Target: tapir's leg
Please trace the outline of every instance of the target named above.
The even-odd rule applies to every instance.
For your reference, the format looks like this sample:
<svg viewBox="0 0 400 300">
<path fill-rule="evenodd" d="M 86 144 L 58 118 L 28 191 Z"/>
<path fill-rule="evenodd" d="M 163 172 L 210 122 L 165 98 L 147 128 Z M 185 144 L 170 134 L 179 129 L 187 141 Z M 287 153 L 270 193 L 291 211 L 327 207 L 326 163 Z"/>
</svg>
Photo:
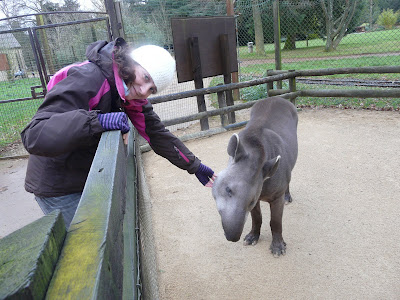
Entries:
<svg viewBox="0 0 400 300">
<path fill-rule="evenodd" d="M 282 234 L 282 221 L 283 211 L 285 200 L 283 195 L 270 203 L 271 217 L 270 225 L 272 234 L 272 242 L 270 248 L 271 251 L 274 256 L 284 255 L 286 252 L 286 244 L 283 239 Z"/>
<path fill-rule="evenodd" d="M 244 239 L 244 245 L 256 245 L 259 239 L 260 234 L 260 230 L 262 222 L 262 217 L 260 205 L 260 201 L 258 201 L 256 205 L 252 210 L 251 212 L 252 222 L 252 228 L 249 234 L 248 233 Z"/>
<path fill-rule="evenodd" d="M 285 193 L 285 203 L 287 204 L 292 202 L 293 200 L 290 193 L 289 188 L 289 184 Z"/>
</svg>

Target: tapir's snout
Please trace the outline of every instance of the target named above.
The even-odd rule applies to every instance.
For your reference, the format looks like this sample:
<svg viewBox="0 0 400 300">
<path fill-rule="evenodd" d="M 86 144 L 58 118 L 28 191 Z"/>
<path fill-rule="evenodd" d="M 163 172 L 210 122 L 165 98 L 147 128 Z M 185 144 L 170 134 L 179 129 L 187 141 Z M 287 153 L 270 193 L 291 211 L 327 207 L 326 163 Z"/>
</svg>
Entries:
<svg viewBox="0 0 400 300">
<path fill-rule="evenodd" d="M 241 212 L 236 212 L 232 214 L 227 214 L 221 213 L 222 225 L 224 232 L 225 236 L 228 241 L 235 242 L 239 241 L 240 238 L 243 231 L 244 226 L 246 217 L 246 212 L 244 211 L 239 211 Z"/>
<path fill-rule="evenodd" d="M 238 236 L 237 234 L 235 235 L 227 234 L 226 230 L 225 232 L 225 236 L 228 241 L 235 242 L 239 241 L 241 234 L 241 232 Z"/>
</svg>

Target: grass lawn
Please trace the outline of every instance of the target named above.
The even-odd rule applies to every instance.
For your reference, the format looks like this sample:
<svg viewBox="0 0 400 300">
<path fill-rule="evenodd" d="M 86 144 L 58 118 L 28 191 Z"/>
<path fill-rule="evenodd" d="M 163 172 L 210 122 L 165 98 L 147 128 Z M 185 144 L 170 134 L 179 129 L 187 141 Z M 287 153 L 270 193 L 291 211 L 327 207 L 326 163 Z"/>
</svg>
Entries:
<svg viewBox="0 0 400 300">
<path fill-rule="evenodd" d="M 383 57 L 375 56 L 370 56 L 366 57 L 364 56 L 352 58 L 330 59 L 329 58 L 322 60 L 308 60 L 302 61 L 300 60 L 283 64 L 285 70 L 299 70 L 314 69 L 337 68 L 355 67 L 378 66 L 389 66 L 400 65 L 400 55 L 398 56 L 387 56 Z M 265 76 L 266 70 L 275 68 L 274 63 L 253 63 L 240 68 L 240 74 L 244 76 L 248 75 Z M 393 74 L 352 74 L 332 75 L 328 78 L 345 78 L 343 77 L 352 78 L 377 79 L 384 80 L 399 80 L 399 74 L 391 73 Z"/>
<path fill-rule="evenodd" d="M 29 122 L 43 100 L 44 99 L 33 99 L 35 100 L 30 100 L 6 103 L 0 103 L 0 148 L 19 140 L 20 138 L 20 133 Z M 40 84 L 40 80 L 36 78 L 27 78 L 23 79 L 20 79 L 9 82 L 0 82 L 0 100 L 7 100 L 31 97 L 30 88 L 32 86 Z"/>
<path fill-rule="evenodd" d="M 362 33 L 356 33 L 350 34 L 344 37 L 335 51 L 329 52 L 325 52 L 325 41 L 319 39 L 309 40 L 307 46 L 307 41 L 296 41 L 296 50 L 282 51 L 282 58 L 296 58 L 319 57 L 341 56 L 365 54 L 366 53 L 377 53 L 400 52 L 400 29 L 396 28 L 397 29 Z M 248 53 L 247 46 L 239 47 L 239 56 L 241 60 L 247 60 L 274 59 L 274 44 L 264 44 L 266 55 L 258 55 L 255 51 L 252 53 Z M 281 43 L 281 47 L 284 48 L 284 43 Z"/>
</svg>

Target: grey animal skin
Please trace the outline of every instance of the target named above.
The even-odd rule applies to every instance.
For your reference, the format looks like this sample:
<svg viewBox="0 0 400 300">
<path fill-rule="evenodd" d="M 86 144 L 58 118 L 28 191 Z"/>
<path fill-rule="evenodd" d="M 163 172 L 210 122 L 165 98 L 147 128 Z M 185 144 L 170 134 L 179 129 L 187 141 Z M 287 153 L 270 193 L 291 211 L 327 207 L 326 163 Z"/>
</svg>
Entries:
<svg viewBox="0 0 400 300">
<path fill-rule="evenodd" d="M 225 235 L 228 241 L 236 242 L 240 239 L 247 216 L 251 211 L 252 221 L 252 228 L 250 232 L 244 239 L 244 245 L 255 245 L 259 239 L 262 220 L 260 205 L 260 200 L 269 202 L 271 214 L 270 224 L 272 235 L 271 251 L 274 256 L 279 256 L 286 253 L 286 245 L 282 236 L 282 218 L 285 202 L 291 202 L 292 200 L 289 190 L 292 170 L 296 162 L 298 152 L 297 137 L 297 126 L 298 120 L 296 107 L 288 100 L 278 97 L 270 97 L 255 104 L 251 111 L 250 120 L 245 128 L 238 134 L 234 134 L 229 141 L 227 151 L 230 157 L 227 168 L 220 172 L 214 183 L 212 193 L 216 201 L 217 208 L 220 214 Z"/>
</svg>

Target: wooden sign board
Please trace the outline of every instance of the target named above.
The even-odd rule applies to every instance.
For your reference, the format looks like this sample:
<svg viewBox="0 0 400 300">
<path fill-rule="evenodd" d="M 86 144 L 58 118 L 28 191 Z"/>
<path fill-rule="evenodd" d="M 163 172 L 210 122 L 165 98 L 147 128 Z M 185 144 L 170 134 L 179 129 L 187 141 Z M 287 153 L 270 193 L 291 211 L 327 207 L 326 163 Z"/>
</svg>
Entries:
<svg viewBox="0 0 400 300">
<path fill-rule="evenodd" d="M 175 56 L 177 67 L 178 83 L 194 80 L 191 60 L 191 56 L 189 44 L 189 38 L 198 37 L 201 64 L 202 76 L 204 78 L 223 74 L 220 41 L 220 35 L 227 34 L 228 36 L 229 57 L 230 65 L 229 69 L 230 73 L 238 71 L 236 44 L 236 37 L 235 20 L 233 16 L 222 17 L 207 17 L 185 18 L 172 18 L 171 23 Z"/>
</svg>

